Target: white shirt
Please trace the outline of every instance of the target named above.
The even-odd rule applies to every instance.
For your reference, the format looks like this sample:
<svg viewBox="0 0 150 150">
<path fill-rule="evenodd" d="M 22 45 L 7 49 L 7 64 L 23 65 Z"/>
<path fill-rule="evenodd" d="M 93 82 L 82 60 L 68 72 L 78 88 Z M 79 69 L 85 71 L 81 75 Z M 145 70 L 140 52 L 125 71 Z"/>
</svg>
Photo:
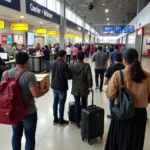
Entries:
<svg viewBox="0 0 150 150">
<path fill-rule="evenodd" d="M 67 55 L 71 55 L 72 50 L 70 49 L 72 48 L 68 47 L 66 49 Z"/>
</svg>

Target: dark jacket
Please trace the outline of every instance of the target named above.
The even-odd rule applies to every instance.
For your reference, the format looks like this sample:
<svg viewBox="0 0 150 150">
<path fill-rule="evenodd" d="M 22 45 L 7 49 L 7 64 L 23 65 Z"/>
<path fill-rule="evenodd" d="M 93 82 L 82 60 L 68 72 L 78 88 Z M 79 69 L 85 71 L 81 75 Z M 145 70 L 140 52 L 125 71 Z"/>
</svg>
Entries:
<svg viewBox="0 0 150 150">
<path fill-rule="evenodd" d="M 73 64 L 71 65 L 70 68 L 72 76 L 72 95 L 79 96 L 85 96 L 89 94 L 89 93 L 88 89 L 91 88 L 92 88 L 93 84 L 92 74 L 90 65 L 87 63 L 77 62 L 79 63 Z"/>
<path fill-rule="evenodd" d="M 50 51 L 51 50 L 48 49 L 44 50 L 44 60 L 50 60 Z"/>
<path fill-rule="evenodd" d="M 52 63 L 51 67 L 52 71 L 51 88 L 58 91 L 64 91 L 68 90 L 68 79 L 71 79 L 71 74 L 68 64 L 67 64 L 62 60 L 56 60 Z"/>
</svg>

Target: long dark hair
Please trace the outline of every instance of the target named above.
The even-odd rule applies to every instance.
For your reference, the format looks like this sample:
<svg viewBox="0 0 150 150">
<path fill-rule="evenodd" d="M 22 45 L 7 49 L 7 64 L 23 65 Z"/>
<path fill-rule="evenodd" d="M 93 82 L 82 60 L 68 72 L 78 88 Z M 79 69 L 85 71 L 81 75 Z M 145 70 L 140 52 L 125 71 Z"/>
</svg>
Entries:
<svg viewBox="0 0 150 150">
<path fill-rule="evenodd" d="M 124 59 L 130 64 L 131 68 L 131 77 L 132 81 L 136 82 L 137 83 L 143 82 L 141 81 L 147 78 L 147 77 L 142 68 L 139 59 L 138 61 L 139 56 L 137 50 L 132 48 L 128 49 L 124 54 Z"/>
</svg>

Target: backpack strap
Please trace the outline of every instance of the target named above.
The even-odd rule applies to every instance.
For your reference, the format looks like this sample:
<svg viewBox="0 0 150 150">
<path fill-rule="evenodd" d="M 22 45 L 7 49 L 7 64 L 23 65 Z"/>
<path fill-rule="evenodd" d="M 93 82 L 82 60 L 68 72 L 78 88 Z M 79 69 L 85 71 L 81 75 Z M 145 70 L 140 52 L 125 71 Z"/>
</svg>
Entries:
<svg viewBox="0 0 150 150">
<path fill-rule="evenodd" d="M 21 75 L 25 72 L 27 72 L 25 70 L 21 70 L 17 75 L 15 78 L 16 83 L 17 82 Z"/>
<path fill-rule="evenodd" d="M 9 79 L 8 70 L 7 70 L 4 75 L 5 82 L 6 81 Z"/>
<path fill-rule="evenodd" d="M 122 71 L 120 71 L 121 82 L 121 86 L 124 87 L 124 76 Z"/>
</svg>

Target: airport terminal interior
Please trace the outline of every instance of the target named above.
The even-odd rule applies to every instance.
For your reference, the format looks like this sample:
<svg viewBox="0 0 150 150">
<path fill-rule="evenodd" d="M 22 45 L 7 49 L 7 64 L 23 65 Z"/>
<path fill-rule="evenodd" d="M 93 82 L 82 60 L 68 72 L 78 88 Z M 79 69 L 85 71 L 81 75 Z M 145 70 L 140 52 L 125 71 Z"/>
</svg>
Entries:
<svg viewBox="0 0 150 150">
<path fill-rule="evenodd" d="M 45 75 L 48 79 L 50 88 L 48 93 L 39 98 L 35 98 L 37 108 L 38 116 L 36 135 L 36 143 L 35 150 L 130 150 L 128 149 L 105 149 L 106 142 L 111 120 L 106 116 L 110 114 L 109 104 L 109 100 L 106 96 L 107 85 L 103 85 L 103 91 L 97 91 L 95 83 L 95 72 L 94 70 L 95 64 L 92 60 L 91 54 L 97 51 L 95 49 L 101 46 L 104 53 L 106 53 L 108 60 L 108 68 L 111 63 L 109 59 L 111 54 L 109 50 L 117 45 L 120 52 L 123 48 L 127 49 L 132 48 L 136 49 L 139 55 L 139 59 L 144 70 L 150 73 L 150 0 L 0 0 L 0 57 L 9 69 L 16 68 L 16 63 L 15 56 L 16 52 L 22 51 L 29 54 L 29 60 L 28 71 L 33 72 L 35 75 L 41 89 L 45 86 L 41 81 L 45 81 Z M 69 122 L 69 125 L 65 125 L 61 126 L 53 124 L 53 103 L 54 99 L 53 90 L 51 87 L 52 70 L 46 72 L 46 69 L 43 52 L 46 44 L 49 46 L 50 54 L 50 64 L 57 59 L 58 50 L 65 50 L 69 46 L 73 49 L 75 44 L 81 52 L 86 47 L 90 46 L 89 54 L 86 53 L 84 61 L 90 64 L 93 78 L 94 105 L 103 108 L 105 112 L 104 117 L 104 132 L 103 139 L 97 138 L 92 140 L 90 144 L 87 140 L 83 141 L 81 134 L 82 122 L 81 124 L 81 128 L 77 128 L 74 122 Z M 0 124 L 0 150 L 12 150 L 12 133 L 13 134 L 11 125 Z M 145 137 L 143 150 L 144 150 L 150 150 L 150 104 L 147 108 L 147 117 Z M 71 94 L 72 80 L 68 80 L 69 88 L 67 92 L 67 99 L 65 105 L 64 119 L 69 120 L 68 114 L 70 102 L 74 102 L 74 96 Z M 13 149 L 14 150 L 33 150 L 35 149 L 25 149 L 26 138 L 23 134 L 21 149 Z M 88 105 L 92 105 L 92 94 L 90 93 L 88 97 Z M 72 56 L 71 57 L 71 64 L 73 63 Z M 141 150 L 143 149 L 131 149 L 132 150 Z M 93 51 L 91 51 L 91 47 L 94 47 Z"/>
</svg>

